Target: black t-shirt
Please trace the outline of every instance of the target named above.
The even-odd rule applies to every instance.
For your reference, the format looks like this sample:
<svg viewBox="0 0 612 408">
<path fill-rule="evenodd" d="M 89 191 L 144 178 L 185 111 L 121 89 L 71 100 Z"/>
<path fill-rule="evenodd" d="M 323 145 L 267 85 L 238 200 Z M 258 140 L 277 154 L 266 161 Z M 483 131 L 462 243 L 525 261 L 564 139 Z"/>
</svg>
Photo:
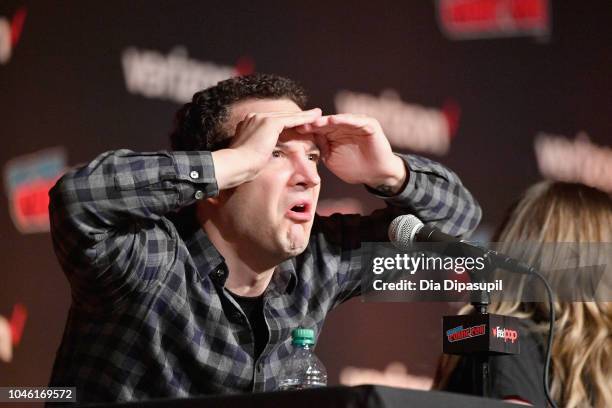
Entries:
<svg viewBox="0 0 612 408">
<path fill-rule="evenodd" d="M 490 388 L 492 398 L 504 399 L 513 397 L 528 401 L 537 407 L 546 407 L 547 403 L 544 390 L 543 382 L 544 360 L 545 356 L 544 339 L 532 330 L 534 323 L 529 321 L 522 321 L 519 327 L 520 355 L 507 355 L 490 357 L 489 362 L 491 387 Z M 472 373 L 476 363 L 474 358 L 462 357 L 450 377 L 445 391 L 476 395 L 472 378 Z"/>
<path fill-rule="evenodd" d="M 240 296 L 228 291 L 241 307 L 247 317 L 253 333 L 255 342 L 253 359 L 256 361 L 260 356 L 268 341 L 268 331 L 263 312 L 263 295 L 255 297 L 248 297 Z"/>
</svg>

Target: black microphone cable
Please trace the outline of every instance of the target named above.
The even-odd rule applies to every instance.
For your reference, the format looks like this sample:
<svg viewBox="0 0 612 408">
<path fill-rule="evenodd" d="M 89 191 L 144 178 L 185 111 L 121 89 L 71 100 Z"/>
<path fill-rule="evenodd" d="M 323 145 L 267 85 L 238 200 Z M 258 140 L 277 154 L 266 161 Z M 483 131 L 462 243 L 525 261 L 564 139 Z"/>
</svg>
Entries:
<svg viewBox="0 0 612 408">
<path fill-rule="evenodd" d="M 554 298 L 554 294 L 550 286 L 545 277 L 535 270 L 531 273 L 539 278 L 545 286 L 547 292 L 550 312 L 549 315 L 550 320 L 548 334 L 548 341 L 545 356 L 545 363 L 543 377 L 543 382 L 545 394 L 549 404 L 554 408 L 558 408 L 551 395 L 549 385 L 549 376 L 554 330 L 555 319 Z"/>
</svg>

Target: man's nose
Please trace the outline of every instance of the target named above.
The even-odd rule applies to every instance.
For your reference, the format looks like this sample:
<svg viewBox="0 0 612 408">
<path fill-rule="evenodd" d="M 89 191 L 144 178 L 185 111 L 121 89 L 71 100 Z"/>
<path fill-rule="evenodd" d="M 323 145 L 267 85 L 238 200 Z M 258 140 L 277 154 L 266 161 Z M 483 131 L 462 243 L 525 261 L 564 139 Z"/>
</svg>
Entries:
<svg viewBox="0 0 612 408">
<path fill-rule="evenodd" d="M 321 179 L 319 175 L 316 163 L 306 158 L 302 158 L 304 159 L 299 159 L 294 162 L 294 173 L 293 178 L 295 185 L 301 185 L 309 188 L 317 186 L 321 183 Z"/>
</svg>

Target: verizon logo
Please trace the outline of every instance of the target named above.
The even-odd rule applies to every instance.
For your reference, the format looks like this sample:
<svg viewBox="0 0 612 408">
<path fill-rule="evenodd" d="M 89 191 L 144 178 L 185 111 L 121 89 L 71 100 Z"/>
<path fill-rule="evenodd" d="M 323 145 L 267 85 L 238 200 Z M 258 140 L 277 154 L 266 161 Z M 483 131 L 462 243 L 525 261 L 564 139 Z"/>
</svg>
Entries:
<svg viewBox="0 0 612 408">
<path fill-rule="evenodd" d="M 214 85 L 221 81 L 235 76 L 246 75 L 254 72 L 254 64 L 250 58 L 246 57 L 240 58 L 235 66 L 223 65 L 189 58 L 186 47 L 178 46 L 173 49 L 166 55 L 154 50 L 139 49 L 135 47 L 128 47 L 123 51 L 121 59 L 125 82 L 128 92 L 141 95 L 148 98 L 169 100 L 180 103 L 184 103 L 191 100 L 193 94 L 198 91 Z"/>
<path fill-rule="evenodd" d="M 443 109 L 429 108 L 402 101 L 397 91 L 392 89 L 384 91 L 378 96 L 344 90 L 337 93 L 335 97 L 335 105 L 338 113 L 359 113 L 374 117 L 380 122 L 390 143 L 396 148 L 440 155 L 446 154 L 450 147 L 451 138 L 458 125 L 460 113 L 460 107 L 454 102 L 447 103 Z"/>
</svg>

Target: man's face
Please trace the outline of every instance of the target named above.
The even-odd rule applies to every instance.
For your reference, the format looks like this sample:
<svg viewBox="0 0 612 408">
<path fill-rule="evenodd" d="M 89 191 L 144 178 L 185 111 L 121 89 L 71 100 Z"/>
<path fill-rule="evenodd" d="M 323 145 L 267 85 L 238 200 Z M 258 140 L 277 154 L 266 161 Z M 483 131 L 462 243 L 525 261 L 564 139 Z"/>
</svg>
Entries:
<svg viewBox="0 0 612 408">
<path fill-rule="evenodd" d="M 281 133 L 276 147 L 267 164 L 255 179 L 232 189 L 220 192 L 220 204 L 218 208 L 222 229 L 232 233 L 226 239 L 234 240 L 238 247 L 247 247 L 271 259 L 287 259 L 304 251 L 307 246 L 320 190 L 320 178 L 318 173 L 317 164 L 320 153 L 312 135 L 302 135 L 290 129 Z M 250 112 L 260 113 L 280 111 L 287 112 L 298 112 L 302 110 L 293 102 L 287 99 L 269 99 L 263 100 L 251 99 L 236 103 L 231 107 L 228 123 L 230 134 L 235 130 L 235 126 Z"/>
</svg>

